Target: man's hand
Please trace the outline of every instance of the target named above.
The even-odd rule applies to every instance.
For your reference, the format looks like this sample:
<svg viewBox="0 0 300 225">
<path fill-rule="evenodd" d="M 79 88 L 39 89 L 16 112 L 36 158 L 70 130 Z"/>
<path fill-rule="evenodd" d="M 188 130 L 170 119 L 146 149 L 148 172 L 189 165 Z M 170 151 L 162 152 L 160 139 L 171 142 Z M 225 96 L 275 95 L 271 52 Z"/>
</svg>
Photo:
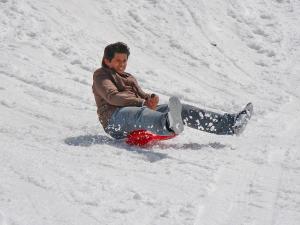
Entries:
<svg viewBox="0 0 300 225">
<path fill-rule="evenodd" d="M 144 105 L 153 110 L 156 110 L 157 104 L 158 106 L 159 99 L 158 95 L 152 94 L 151 93 L 151 97 L 146 100 L 145 101 Z"/>
</svg>

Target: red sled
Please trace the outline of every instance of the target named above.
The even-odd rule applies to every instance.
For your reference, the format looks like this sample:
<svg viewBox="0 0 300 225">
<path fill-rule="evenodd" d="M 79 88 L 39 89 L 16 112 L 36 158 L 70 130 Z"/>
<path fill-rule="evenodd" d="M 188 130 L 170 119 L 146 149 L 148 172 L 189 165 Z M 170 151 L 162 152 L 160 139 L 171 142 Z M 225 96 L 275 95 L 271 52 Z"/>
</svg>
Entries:
<svg viewBox="0 0 300 225">
<path fill-rule="evenodd" d="M 153 142 L 165 140 L 173 138 L 177 135 L 176 134 L 165 136 L 152 133 L 150 131 L 144 130 L 135 130 L 137 131 L 132 131 L 127 137 L 126 143 L 130 145 L 144 146 L 145 145 Z"/>
</svg>

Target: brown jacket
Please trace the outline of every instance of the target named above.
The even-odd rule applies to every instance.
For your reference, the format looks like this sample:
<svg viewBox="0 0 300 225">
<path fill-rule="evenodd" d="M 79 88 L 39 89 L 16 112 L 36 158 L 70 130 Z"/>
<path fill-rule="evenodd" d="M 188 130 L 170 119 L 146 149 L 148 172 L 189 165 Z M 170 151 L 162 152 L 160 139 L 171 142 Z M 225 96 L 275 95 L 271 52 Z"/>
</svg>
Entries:
<svg viewBox="0 0 300 225">
<path fill-rule="evenodd" d="M 119 74 L 112 70 L 108 68 L 103 67 L 96 70 L 93 75 L 93 85 L 92 87 L 97 107 L 97 113 L 100 121 L 103 127 L 106 128 L 108 124 L 108 121 L 115 110 L 119 107 L 132 106 L 136 106 L 141 107 L 146 99 L 150 97 L 150 95 L 145 93 L 139 86 L 136 79 L 132 75 L 127 73 Z"/>
</svg>

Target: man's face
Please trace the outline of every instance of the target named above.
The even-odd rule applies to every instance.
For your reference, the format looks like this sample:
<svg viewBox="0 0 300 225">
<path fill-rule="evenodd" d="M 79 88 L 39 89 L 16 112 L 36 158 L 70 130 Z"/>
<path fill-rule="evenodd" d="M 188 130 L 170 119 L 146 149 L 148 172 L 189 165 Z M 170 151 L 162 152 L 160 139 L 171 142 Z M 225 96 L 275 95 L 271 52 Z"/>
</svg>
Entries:
<svg viewBox="0 0 300 225">
<path fill-rule="evenodd" d="M 118 73 L 123 73 L 125 70 L 127 65 L 127 61 L 128 59 L 127 54 L 123 53 L 115 53 L 115 54 L 112 60 L 110 61 L 107 59 L 105 59 L 105 63 L 109 68 L 113 69 Z"/>
</svg>

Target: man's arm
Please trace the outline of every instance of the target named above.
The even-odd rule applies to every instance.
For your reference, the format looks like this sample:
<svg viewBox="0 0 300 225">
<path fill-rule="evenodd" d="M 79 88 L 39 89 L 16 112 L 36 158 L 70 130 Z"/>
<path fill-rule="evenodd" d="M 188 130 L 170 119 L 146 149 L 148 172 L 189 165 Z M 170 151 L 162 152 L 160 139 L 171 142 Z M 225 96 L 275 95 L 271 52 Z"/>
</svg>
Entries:
<svg viewBox="0 0 300 225">
<path fill-rule="evenodd" d="M 117 106 L 142 106 L 145 100 L 129 95 L 127 91 L 124 91 L 120 92 L 112 81 L 107 77 L 97 76 L 94 81 L 94 86 L 96 93 L 106 100 L 109 104 Z"/>
<path fill-rule="evenodd" d="M 159 98 L 158 95 L 154 94 L 155 93 L 149 94 L 145 93 L 141 88 L 138 83 L 136 79 L 132 76 L 134 80 L 134 83 L 137 89 L 138 94 L 143 98 L 145 99 L 144 103 L 142 104 L 153 110 L 155 110 L 159 102 Z"/>
<path fill-rule="evenodd" d="M 150 99 L 151 95 L 152 94 L 145 93 L 139 85 L 136 79 L 131 75 L 134 81 L 134 83 L 136 87 L 138 93 L 142 98 L 146 100 L 149 99 Z"/>
</svg>

